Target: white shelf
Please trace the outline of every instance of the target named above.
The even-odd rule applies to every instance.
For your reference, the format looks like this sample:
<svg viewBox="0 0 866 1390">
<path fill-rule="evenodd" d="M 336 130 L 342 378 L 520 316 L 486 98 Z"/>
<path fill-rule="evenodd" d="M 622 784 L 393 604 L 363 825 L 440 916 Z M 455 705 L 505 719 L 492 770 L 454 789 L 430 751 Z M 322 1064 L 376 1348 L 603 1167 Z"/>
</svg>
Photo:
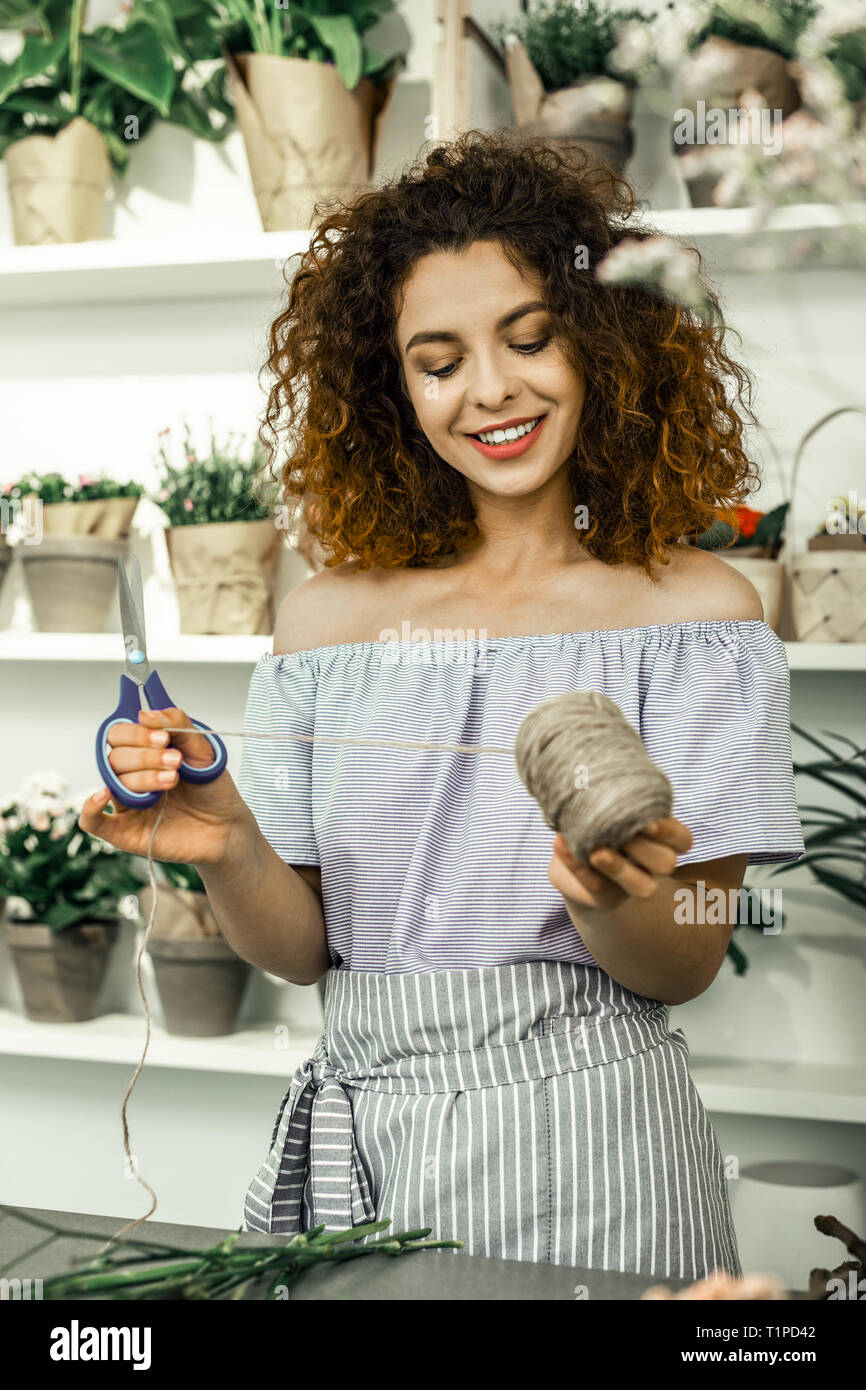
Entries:
<svg viewBox="0 0 866 1390">
<path fill-rule="evenodd" d="M 722 1113 L 858 1123 L 866 1124 L 866 1072 L 862 1067 L 796 1062 L 776 1062 L 698 1057 L 693 1055 L 690 1059 L 690 1071 L 707 1110 Z"/>
<path fill-rule="evenodd" d="M 691 1056 L 690 1071 L 708 1112 L 858 1123 L 866 1124 L 866 1072 L 861 1068 L 794 1062 L 772 1062 Z M 154 1025 L 145 1066 L 290 1078 L 297 1067 L 311 1056 L 320 1033 L 289 1032 L 286 1047 L 277 1046 L 279 1023 L 262 1023 L 234 1034 L 212 1038 L 173 1037 Z M 85 1061 L 136 1066 L 144 1042 L 144 1020 L 139 1016 L 111 1013 L 83 1023 L 67 1024 L 37 1023 L 7 1009 L 0 1010 L 0 1055 L 38 1057 L 55 1061 Z"/>
<path fill-rule="evenodd" d="M 289 1031 L 286 1046 L 277 1046 L 279 1023 L 263 1023 L 233 1034 L 209 1038 L 173 1037 L 154 1024 L 144 1068 L 173 1068 L 199 1071 L 285 1077 L 288 1082 L 297 1067 L 310 1056 L 320 1035 Z M 100 1062 L 134 1067 L 140 1059 L 145 1033 L 143 1016 L 108 1014 L 83 1023 L 37 1023 L 7 1009 L 0 1009 L 0 1055 L 36 1057 L 59 1060 Z"/>
<path fill-rule="evenodd" d="M 0 301 L 5 307 L 122 301 L 182 300 L 256 296 L 278 297 L 283 284 L 280 266 L 290 257 L 306 249 L 311 234 L 306 231 L 277 231 L 223 241 L 203 233 L 194 239 L 98 240 L 68 244 L 37 246 L 7 246 L 0 248 Z"/>
<path fill-rule="evenodd" d="M 0 632 L 0 661 L 58 662 L 65 661 L 106 663 L 121 666 L 124 655 L 121 633 L 84 634 L 39 632 Z M 273 650 L 273 638 L 269 635 L 199 635 L 169 634 L 156 636 L 148 645 L 148 657 L 152 665 L 192 663 L 254 665 L 262 654 Z"/>
<path fill-rule="evenodd" d="M 124 656 L 120 633 L 79 634 L 36 632 L 0 632 L 0 661 L 52 662 L 56 661 L 99 662 L 120 665 Z M 213 665 L 230 664 L 253 666 L 262 654 L 272 652 L 273 641 L 270 635 L 240 635 L 236 636 L 165 634 L 154 638 L 148 654 L 152 664 L 200 663 Z M 791 671 L 866 671 L 866 643 L 809 643 L 787 642 L 785 646 Z"/>
<path fill-rule="evenodd" d="M 104 239 L 61 245 L 0 247 L 0 301 L 5 307 L 232 298 L 279 296 L 284 285 L 280 268 L 287 258 L 306 250 L 311 234 L 306 230 L 285 230 L 228 238 L 215 237 L 206 232 L 160 239 Z M 713 251 L 717 265 L 729 263 L 736 269 L 749 271 L 749 265 L 737 259 L 737 249 L 755 226 L 755 208 L 644 209 L 636 213 L 636 225 L 647 222 L 663 234 L 692 240 Z M 774 209 L 761 235 L 766 243 L 782 248 L 798 237 L 831 233 L 833 229 L 866 227 L 866 202 L 843 204 L 798 204 Z"/>
</svg>

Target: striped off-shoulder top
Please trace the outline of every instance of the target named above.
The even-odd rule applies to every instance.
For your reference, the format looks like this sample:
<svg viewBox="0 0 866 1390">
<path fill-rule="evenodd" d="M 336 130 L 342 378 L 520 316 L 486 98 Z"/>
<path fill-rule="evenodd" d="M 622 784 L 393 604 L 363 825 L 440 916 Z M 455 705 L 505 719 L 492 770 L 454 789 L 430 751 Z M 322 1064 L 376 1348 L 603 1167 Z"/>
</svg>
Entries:
<svg viewBox="0 0 866 1390">
<path fill-rule="evenodd" d="M 570 633 L 453 640 L 360 641 L 280 655 L 262 654 L 251 677 L 244 724 L 246 731 L 511 747 L 522 719 L 541 701 L 572 690 L 599 690 L 614 700 L 641 735 L 650 758 L 668 775 L 674 790 L 673 814 L 689 827 L 694 843 L 678 865 L 747 853 L 751 864 L 799 859 L 805 852 L 795 795 L 790 728 L 790 679 L 784 644 L 763 620 L 704 620 Z M 397 973 L 486 966 L 541 958 L 595 964 L 546 874 L 554 836 L 518 776 L 514 759 L 498 754 L 246 739 L 238 785 L 268 842 L 288 864 L 319 866 L 330 959 L 338 967 Z"/>
</svg>

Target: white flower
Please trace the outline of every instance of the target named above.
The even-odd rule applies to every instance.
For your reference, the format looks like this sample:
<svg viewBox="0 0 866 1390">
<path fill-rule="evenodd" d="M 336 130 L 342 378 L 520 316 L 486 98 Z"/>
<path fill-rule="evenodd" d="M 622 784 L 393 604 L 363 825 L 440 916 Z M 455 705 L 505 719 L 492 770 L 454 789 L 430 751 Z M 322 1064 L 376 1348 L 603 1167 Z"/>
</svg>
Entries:
<svg viewBox="0 0 866 1390">
<path fill-rule="evenodd" d="M 61 774 L 51 771 L 32 773 L 24 779 L 19 790 L 19 800 L 26 801 L 40 797 L 60 798 L 66 795 L 68 788 L 68 784 Z"/>
<path fill-rule="evenodd" d="M 11 895 L 7 900 L 6 909 L 6 914 L 9 919 L 17 918 L 26 919 L 32 919 L 34 915 L 31 906 L 25 899 Z"/>
<path fill-rule="evenodd" d="M 72 837 L 67 847 L 67 853 L 68 857 L 74 857 L 83 842 L 83 833 L 79 832 L 78 834 Z"/>
<path fill-rule="evenodd" d="M 35 835 L 30 835 L 24 839 L 24 849 L 30 852 L 34 851 L 38 846 L 38 837 Z"/>
</svg>

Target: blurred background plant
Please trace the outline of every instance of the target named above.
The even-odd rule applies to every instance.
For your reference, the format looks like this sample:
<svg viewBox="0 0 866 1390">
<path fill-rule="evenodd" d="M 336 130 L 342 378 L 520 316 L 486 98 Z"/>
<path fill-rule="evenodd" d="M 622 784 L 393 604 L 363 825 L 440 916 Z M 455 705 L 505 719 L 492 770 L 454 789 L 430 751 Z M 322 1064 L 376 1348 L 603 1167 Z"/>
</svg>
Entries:
<svg viewBox="0 0 866 1390">
<path fill-rule="evenodd" d="M 33 134 L 56 135 L 78 116 L 87 120 L 105 138 L 112 167 L 119 176 L 126 172 L 132 148 L 159 118 L 184 127 L 197 136 L 216 142 L 226 138 L 234 116 L 225 92 L 225 73 L 218 42 L 196 15 L 201 7 L 192 0 L 141 0 L 116 23 L 86 28 L 87 0 L 0 0 L 0 27 L 21 29 L 24 43 L 14 60 L 0 63 L 0 158 L 11 143 Z M 218 63 L 214 70 L 200 71 L 202 59 Z"/>
<path fill-rule="evenodd" d="M 278 497 L 278 484 L 266 476 L 266 454 L 257 438 L 245 450 L 237 447 L 234 441 L 241 437 L 233 432 L 220 444 L 215 437 L 211 421 L 210 453 L 206 458 L 200 458 L 193 444 L 188 423 L 183 421 L 182 463 L 172 462 L 165 448 L 170 427 L 160 432 L 159 452 L 162 468 L 157 488 L 149 497 L 164 511 L 171 526 L 232 521 L 262 520 L 272 516 Z"/>
<path fill-rule="evenodd" d="M 643 23 L 642 11 L 632 8 L 613 8 L 596 0 L 587 0 L 579 6 L 571 0 L 544 0 L 525 13 L 495 26 L 494 33 L 503 47 L 508 35 L 515 34 L 521 39 L 547 92 L 560 90 L 581 76 L 604 75 L 622 81 L 624 76 L 610 66 L 610 56 L 616 48 L 620 28 L 627 22 Z"/>
<path fill-rule="evenodd" d="M 334 64 L 348 89 L 352 90 L 364 76 L 376 83 L 387 81 L 403 63 L 403 55 L 383 53 L 366 44 L 364 34 L 395 9 L 395 0 L 285 0 L 279 5 L 266 0 L 189 0 L 186 8 L 195 10 L 198 24 L 207 28 L 216 44 L 223 45 L 232 53 L 254 52 Z M 156 0 L 137 0 L 145 10 Z"/>
<path fill-rule="evenodd" d="M 122 912 L 123 899 L 140 891 L 141 881 L 133 869 L 133 858 L 98 838 L 86 834 L 78 828 L 78 817 L 87 794 L 70 798 L 66 780 L 52 771 L 31 774 L 0 810 L 0 895 L 8 898 L 6 915 L 17 920 L 29 920 L 49 926 L 55 934 L 87 921 L 115 921 Z"/>
<path fill-rule="evenodd" d="M 45 504 L 70 501 L 82 501 L 101 500 L 120 497 L 141 497 L 144 492 L 143 486 L 131 481 L 122 483 L 105 476 L 94 478 L 86 474 L 79 475 L 77 484 L 57 472 L 42 474 L 31 472 L 24 475 L 16 482 L 5 485 L 2 491 L 4 496 L 16 499 L 35 493 Z"/>
</svg>

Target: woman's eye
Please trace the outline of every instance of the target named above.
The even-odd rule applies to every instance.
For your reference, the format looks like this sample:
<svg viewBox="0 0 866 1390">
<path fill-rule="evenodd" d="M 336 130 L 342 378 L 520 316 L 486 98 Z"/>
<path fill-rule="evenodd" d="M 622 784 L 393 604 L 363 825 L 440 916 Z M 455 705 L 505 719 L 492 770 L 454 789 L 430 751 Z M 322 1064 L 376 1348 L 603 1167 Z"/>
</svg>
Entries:
<svg viewBox="0 0 866 1390">
<path fill-rule="evenodd" d="M 534 343 L 526 344 L 514 344 L 513 347 L 518 351 L 524 354 L 529 355 L 540 351 L 547 347 L 551 342 L 551 338 L 547 337 Z"/>
<path fill-rule="evenodd" d="M 524 344 L 512 344 L 512 349 L 523 355 L 533 355 L 547 348 L 553 339 L 549 336 L 535 342 Z M 455 372 L 460 363 L 457 361 L 439 369 L 431 369 L 424 372 L 425 377 L 433 377 L 438 379 L 447 378 Z"/>
</svg>

